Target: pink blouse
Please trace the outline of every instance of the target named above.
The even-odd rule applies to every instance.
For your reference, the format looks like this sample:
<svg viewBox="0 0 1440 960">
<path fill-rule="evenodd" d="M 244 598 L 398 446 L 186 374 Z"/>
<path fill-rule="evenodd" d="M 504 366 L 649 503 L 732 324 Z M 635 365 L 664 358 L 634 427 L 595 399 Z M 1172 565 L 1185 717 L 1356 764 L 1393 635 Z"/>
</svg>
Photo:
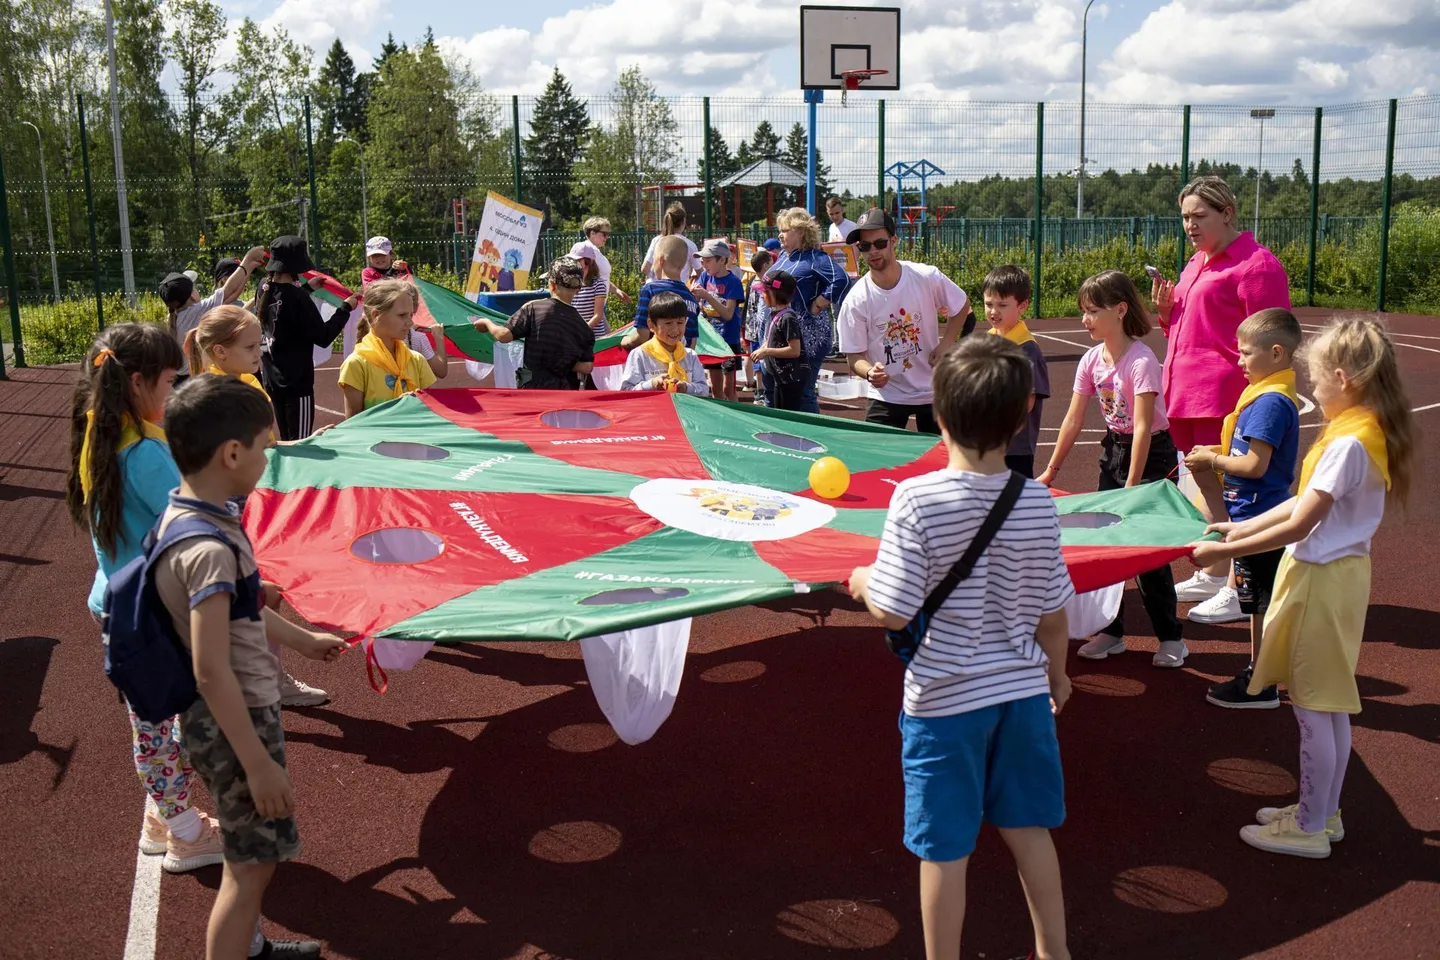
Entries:
<svg viewBox="0 0 1440 960">
<path fill-rule="evenodd" d="M 1237 328 L 1247 317 L 1262 309 L 1291 306 L 1287 274 L 1277 258 L 1247 231 L 1239 234 L 1223 251 L 1206 261 L 1203 253 L 1195 252 L 1176 284 L 1170 325 L 1161 327 L 1169 341 L 1163 372 L 1163 393 L 1170 418 L 1221 418 L 1232 412 L 1247 382 L 1238 365 Z"/>
</svg>

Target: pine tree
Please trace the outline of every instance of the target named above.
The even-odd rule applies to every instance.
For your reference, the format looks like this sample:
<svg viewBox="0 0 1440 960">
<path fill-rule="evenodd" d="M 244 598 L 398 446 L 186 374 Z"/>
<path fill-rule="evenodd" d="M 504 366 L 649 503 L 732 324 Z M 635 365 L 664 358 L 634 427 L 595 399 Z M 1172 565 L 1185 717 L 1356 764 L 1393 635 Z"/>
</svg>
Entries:
<svg viewBox="0 0 1440 960">
<path fill-rule="evenodd" d="M 781 155 L 781 139 L 768 120 L 762 120 L 755 130 L 749 143 L 751 160 L 766 158 L 779 159 Z"/>
<path fill-rule="evenodd" d="M 319 129 L 317 139 L 328 147 L 338 135 L 351 133 L 354 127 L 341 115 L 351 109 L 355 90 L 355 63 L 337 37 L 332 44 L 318 76 L 315 98 L 319 111 Z"/>
<path fill-rule="evenodd" d="M 711 159 L 714 168 L 711 177 L 711 183 L 715 188 L 713 198 L 715 209 L 713 213 L 718 223 L 721 219 L 719 210 L 723 203 L 718 185 L 725 179 L 743 168 L 741 163 L 731 155 L 729 146 L 718 129 L 710 127 L 707 132 Z M 706 167 L 703 156 L 698 165 L 698 180 L 703 183 L 706 178 Z"/>
<path fill-rule="evenodd" d="M 550 205 L 552 219 L 574 220 L 580 216 L 581 210 L 576 198 L 574 179 L 575 164 L 582 156 L 590 126 L 586 102 L 575 96 L 570 85 L 557 66 L 540 97 L 536 100 L 530 122 L 531 134 L 522 143 L 528 198 Z"/>
<path fill-rule="evenodd" d="M 386 63 L 395 55 L 401 51 L 402 47 L 397 45 L 392 33 L 387 33 L 387 37 L 382 46 L 378 55 L 374 60 L 372 65 L 373 71 L 377 76 L 383 75 Z"/>
</svg>

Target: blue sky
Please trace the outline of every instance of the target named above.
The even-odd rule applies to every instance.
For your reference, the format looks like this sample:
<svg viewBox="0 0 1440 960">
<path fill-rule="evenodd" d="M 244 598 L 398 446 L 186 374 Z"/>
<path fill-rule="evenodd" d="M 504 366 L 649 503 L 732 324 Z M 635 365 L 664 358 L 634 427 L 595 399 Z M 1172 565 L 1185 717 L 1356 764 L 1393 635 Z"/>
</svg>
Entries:
<svg viewBox="0 0 1440 960">
<path fill-rule="evenodd" d="M 669 4 L 646 0 L 595 0 L 589 4 L 544 0 L 504 4 L 494 0 L 408 0 L 403 6 L 380 0 L 221 0 L 229 15 L 280 23 L 321 54 L 337 34 L 364 64 L 391 30 L 399 40 L 414 40 L 429 24 L 448 52 L 467 59 L 483 87 L 495 93 L 537 93 L 557 63 L 581 94 L 603 93 L 625 66 L 637 62 L 665 93 L 752 96 L 757 92 L 795 93 L 799 3 L 792 0 L 700 0 Z M 1440 3 L 1430 0 L 1097 0 L 1090 17 L 1090 96 L 1101 102 L 1321 104 L 1440 91 Z M 900 0 L 904 27 L 902 46 L 906 83 L 900 97 L 1019 101 L 1078 99 L 1080 0 Z"/>
</svg>

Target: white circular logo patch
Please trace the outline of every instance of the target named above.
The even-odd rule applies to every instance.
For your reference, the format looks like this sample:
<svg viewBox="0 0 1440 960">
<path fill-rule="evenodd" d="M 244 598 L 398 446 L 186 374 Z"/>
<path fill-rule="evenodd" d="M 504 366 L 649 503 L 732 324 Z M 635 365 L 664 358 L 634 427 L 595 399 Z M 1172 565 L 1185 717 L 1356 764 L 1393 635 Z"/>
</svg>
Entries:
<svg viewBox="0 0 1440 960">
<path fill-rule="evenodd" d="M 770 541 L 788 539 L 825 525 L 835 516 L 834 507 L 816 501 L 756 486 L 711 480 L 656 479 L 640 484 L 631 491 L 630 497 L 639 508 L 666 525 L 711 538 L 734 541 Z"/>
</svg>

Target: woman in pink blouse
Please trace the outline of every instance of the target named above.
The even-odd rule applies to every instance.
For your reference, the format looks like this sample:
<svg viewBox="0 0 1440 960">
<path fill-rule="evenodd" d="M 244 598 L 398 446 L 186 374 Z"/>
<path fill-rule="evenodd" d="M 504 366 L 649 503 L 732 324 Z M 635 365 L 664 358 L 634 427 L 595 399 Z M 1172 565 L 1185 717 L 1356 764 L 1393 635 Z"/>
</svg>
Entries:
<svg viewBox="0 0 1440 960">
<path fill-rule="evenodd" d="M 1249 233 L 1237 230 L 1236 198 L 1224 179 L 1202 175 L 1185 186 L 1179 197 L 1185 233 L 1196 250 L 1175 285 L 1158 278 L 1151 287 L 1160 327 L 1169 341 L 1161 381 L 1174 444 L 1182 455 L 1197 446 L 1220 444 L 1222 420 L 1232 412 L 1247 382 L 1238 365 L 1237 328 L 1246 318 L 1264 308 L 1290 308 L 1288 277 L 1278 259 Z M 1225 568 L 1200 572 L 1176 589 L 1182 600 L 1202 600 L 1214 595 L 1225 582 Z"/>
</svg>

